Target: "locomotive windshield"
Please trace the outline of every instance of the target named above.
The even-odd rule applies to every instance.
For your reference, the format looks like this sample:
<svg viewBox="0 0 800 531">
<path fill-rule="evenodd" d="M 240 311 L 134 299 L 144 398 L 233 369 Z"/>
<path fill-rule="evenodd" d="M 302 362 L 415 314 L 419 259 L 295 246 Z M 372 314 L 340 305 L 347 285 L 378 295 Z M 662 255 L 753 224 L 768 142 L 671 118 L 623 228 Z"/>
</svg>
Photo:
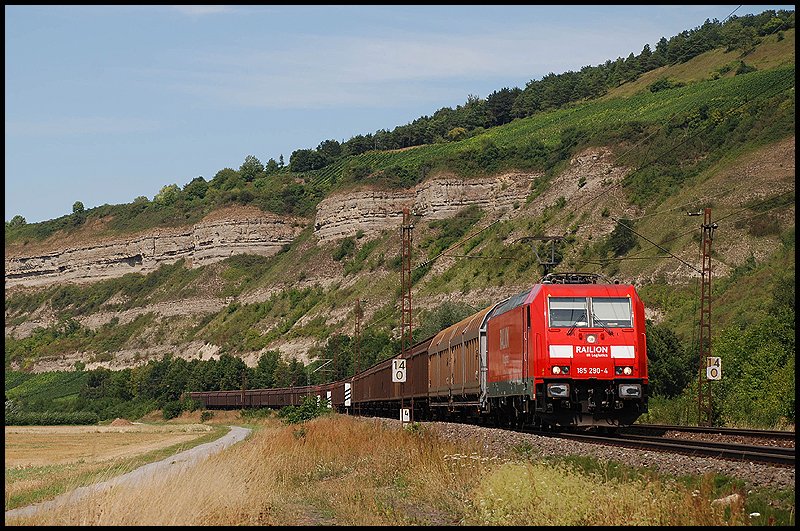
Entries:
<svg viewBox="0 0 800 531">
<path fill-rule="evenodd" d="M 551 327 L 586 327 L 588 324 L 588 314 L 587 298 L 583 297 L 553 297 L 549 299 L 549 318 Z"/>
<path fill-rule="evenodd" d="M 594 297 L 591 301 L 593 309 L 593 316 L 596 326 L 602 326 L 614 328 L 632 328 L 631 303 L 629 298 L 600 298 Z"/>
<path fill-rule="evenodd" d="M 566 327 L 591 328 L 595 327 L 618 328 L 630 328 L 632 324 L 631 301 L 626 297 L 550 297 L 549 302 L 549 317 L 550 327 Z"/>
</svg>

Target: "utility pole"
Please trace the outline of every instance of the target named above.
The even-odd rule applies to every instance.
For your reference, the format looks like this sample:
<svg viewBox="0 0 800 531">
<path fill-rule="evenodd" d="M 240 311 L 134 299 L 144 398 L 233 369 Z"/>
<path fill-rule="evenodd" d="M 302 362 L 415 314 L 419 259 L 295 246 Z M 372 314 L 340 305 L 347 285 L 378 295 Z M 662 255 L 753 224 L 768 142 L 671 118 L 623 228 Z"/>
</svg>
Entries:
<svg viewBox="0 0 800 531">
<path fill-rule="evenodd" d="M 711 221 L 711 208 L 704 208 L 704 221 L 700 228 L 703 228 L 700 314 L 698 391 L 698 425 L 711 426 L 712 404 L 711 380 L 706 377 L 706 369 L 711 351 L 711 249 L 714 231 L 719 226 Z M 699 216 L 700 212 L 687 214 L 691 216 Z"/>
<path fill-rule="evenodd" d="M 247 370 L 245 369 L 242 374 L 241 402 L 242 406 L 242 407 L 246 407 L 245 401 L 246 395 L 247 385 Z"/>
<path fill-rule="evenodd" d="M 403 207 L 403 214 L 402 237 L 401 261 L 401 287 L 402 291 L 401 310 L 401 358 L 406 360 L 406 353 L 410 349 L 412 341 L 412 330 L 411 315 L 412 311 L 411 294 L 411 262 L 412 228 L 410 212 L 408 207 Z M 404 383 L 401 383 L 401 412 L 404 407 Z M 412 397 L 411 419 L 413 422 L 413 399 Z"/>
<path fill-rule="evenodd" d="M 355 396 L 355 392 L 354 388 L 355 384 L 355 377 L 358 373 L 360 369 L 360 344 L 361 322 L 363 315 L 363 311 L 360 303 L 360 299 L 356 299 L 355 312 L 355 339 L 354 360 L 353 367 L 354 365 L 353 377 L 350 390 L 351 396 Z M 356 405 L 354 409 L 357 416 L 360 414 L 360 406 Z"/>
<path fill-rule="evenodd" d="M 361 320 L 363 316 L 363 311 L 360 304 L 360 299 L 356 299 L 355 304 L 355 322 L 354 341 L 355 345 L 354 352 L 354 376 L 358 373 L 360 362 L 360 344 L 361 324 Z"/>
</svg>

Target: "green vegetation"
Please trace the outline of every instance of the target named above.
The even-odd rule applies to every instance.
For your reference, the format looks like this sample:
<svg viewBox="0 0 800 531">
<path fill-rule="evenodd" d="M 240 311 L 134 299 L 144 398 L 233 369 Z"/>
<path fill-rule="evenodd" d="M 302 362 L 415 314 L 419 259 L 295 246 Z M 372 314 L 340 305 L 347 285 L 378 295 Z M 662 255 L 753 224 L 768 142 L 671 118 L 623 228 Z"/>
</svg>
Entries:
<svg viewBox="0 0 800 531">
<path fill-rule="evenodd" d="M 279 411 L 278 416 L 285 422 L 289 424 L 299 424 L 318 417 L 333 414 L 326 399 L 318 400 L 318 396 L 308 396 L 303 399 L 301 406 L 286 406 Z"/>
<path fill-rule="evenodd" d="M 33 425 L 93 425 L 98 423 L 100 419 L 97 414 L 89 412 L 74 412 L 70 413 L 58 412 L 40 412 L 38 413 L 23 413 L 19 414 L 11 413 L 6 413 L 4 421 L 6 425 L 18 426 Z"/>
<path fill-rule="evenodd" d="M 193 333 L 192 338 L 201 333 L 204 339 L 220 345 L 226 345 L 227 352 L 242 352 L 260 350 L 276 339 L 288 333 L 297 322 L 301 318 L 325 299 L 324 291 L 319 286 L 301 289 L 290 289 L 272 296 L 266 301 L 261 303 L 245 304 L 232 303 L 209 322 Z M 278 322 L 276 326 L 263 333 L 259 330 L 259 322 L 269 317 Z"/>
<path fill-rule="evenodd" d="M 25 410 L 44 412 L 52 409 L 60 409 L 64 411 L 75 410 L 71 406 L 75 403 L 82 389 L 88 384 L 88 374 L 81 371 L 58 371 L 34 374 L 15 371 L 5 371 L 5 408 L 6 414 L 18 414 L 24 412 L 20 405 L 25 404 Z M 61 406 L 61 408 L 53 408 L 53 405 Z"/>
</svg>

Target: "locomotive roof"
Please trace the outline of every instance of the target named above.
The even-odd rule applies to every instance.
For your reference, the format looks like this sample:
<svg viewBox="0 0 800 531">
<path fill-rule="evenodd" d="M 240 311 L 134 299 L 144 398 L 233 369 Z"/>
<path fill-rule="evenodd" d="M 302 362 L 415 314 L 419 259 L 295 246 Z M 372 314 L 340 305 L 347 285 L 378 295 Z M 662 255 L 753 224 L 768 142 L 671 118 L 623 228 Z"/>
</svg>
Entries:
<svg viewBox="0 0 800 531">
<path fill-rule="evenodd" d="M 633 286 L 629 284 L 561 283 L 544 283 L 535 285 L 529 289 L 509 298 L 497 305 L 491 316 L 497 316 L 520 306 L 531 303 L 540 292 L 550 295 L 573 296 L 577 297 L 584 296 L 622 296 L 631 294 Z"/>
</svg>

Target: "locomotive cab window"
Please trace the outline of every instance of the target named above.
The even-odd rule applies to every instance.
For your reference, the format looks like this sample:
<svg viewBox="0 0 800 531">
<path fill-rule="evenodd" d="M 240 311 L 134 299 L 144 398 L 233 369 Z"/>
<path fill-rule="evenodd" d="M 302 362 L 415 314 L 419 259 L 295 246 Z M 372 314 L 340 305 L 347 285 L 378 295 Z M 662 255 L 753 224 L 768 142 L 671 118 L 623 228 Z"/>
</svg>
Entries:
<svg viewBox="0 0 800 531">
<path fill-rule="evenodd" d="M 628 328 L 632 327 L 631 301 L 626 297 L 603 297 L 605 298 L 594 297 L 592 300 L 592 318 L 594 325 L 599 327 L 620 328 Z"/>
<path fill-rule="evenodd" d="M 589 325 L 588 316 L 589 316 L 587 299 L 584 297 L 551 297 L 549 300 L 549 317 L 550 327 L 585 327 Z"/>
</svg>

